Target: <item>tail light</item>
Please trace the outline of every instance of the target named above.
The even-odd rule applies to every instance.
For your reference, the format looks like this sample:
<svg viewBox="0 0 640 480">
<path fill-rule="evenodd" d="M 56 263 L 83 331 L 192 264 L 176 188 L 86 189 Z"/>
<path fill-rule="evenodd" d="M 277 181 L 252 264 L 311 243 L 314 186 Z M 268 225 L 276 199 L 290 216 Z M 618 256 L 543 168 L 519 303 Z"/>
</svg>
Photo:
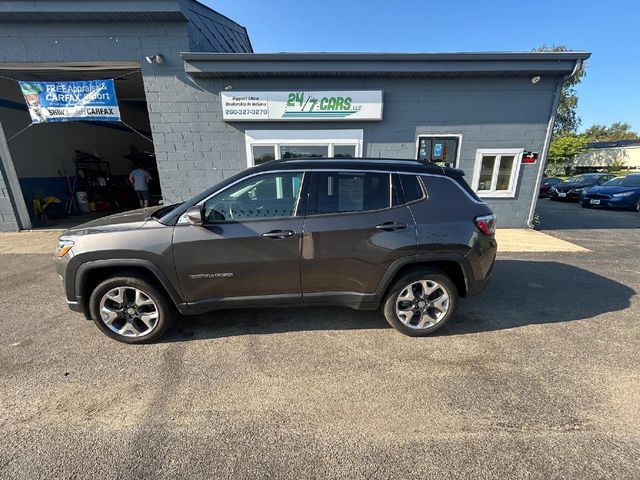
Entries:
<svg viewBox="0 0 640 480">
<path fill-rule="evenodd" d="M 495 233 L 496 225 L 496 216 L 493 214 L 487 215 L 477 217 L 473 220 L 478 229 L 484 234 L 492 237 Z"/>
</svg>

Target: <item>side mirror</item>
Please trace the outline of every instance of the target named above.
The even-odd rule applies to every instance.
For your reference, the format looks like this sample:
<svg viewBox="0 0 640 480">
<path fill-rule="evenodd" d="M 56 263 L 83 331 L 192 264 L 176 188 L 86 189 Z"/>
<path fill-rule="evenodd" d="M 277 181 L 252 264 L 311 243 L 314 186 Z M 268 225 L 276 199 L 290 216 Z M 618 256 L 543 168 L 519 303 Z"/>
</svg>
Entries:
<svg viewBox="0 0 640 480">
<path fill-rule="evenodd" d="M 189 208 L 185 213 L 186 218 L 188 222 L 192 225 L 199 226 L 204 223 L 202 213 L 202 206 L 196 205 Z"/>
</svg>

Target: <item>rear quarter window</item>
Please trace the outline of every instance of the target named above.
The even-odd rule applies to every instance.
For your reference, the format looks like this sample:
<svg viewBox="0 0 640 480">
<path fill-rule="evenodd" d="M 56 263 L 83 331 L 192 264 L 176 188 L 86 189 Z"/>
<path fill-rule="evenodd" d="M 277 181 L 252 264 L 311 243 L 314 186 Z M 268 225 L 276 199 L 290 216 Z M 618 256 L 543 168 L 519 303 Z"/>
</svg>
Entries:
<svg viewBox="0 0 640 480">
<path fill-rule="evenodd" d="M 443 202 L 448 200 L 463 199 L 467 202 L 471 202 L 471 199 L 482 202 L 471 188 L 466 182 L 463 177 L 446 177 L 426 176 L 421 177 L 430 198 L 435 199 L 436 202 Z"/>
</svg>

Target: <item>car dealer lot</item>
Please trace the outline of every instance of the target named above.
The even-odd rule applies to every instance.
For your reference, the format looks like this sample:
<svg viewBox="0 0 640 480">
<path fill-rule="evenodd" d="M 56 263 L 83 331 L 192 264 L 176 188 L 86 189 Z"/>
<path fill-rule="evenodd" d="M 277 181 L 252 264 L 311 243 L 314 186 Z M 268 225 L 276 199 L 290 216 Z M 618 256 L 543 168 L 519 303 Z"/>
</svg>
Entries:
<svg viewBox="0 0 640 480">
<path fill-rule="evenodd" d="M 5 244 L 1 246 L 0 307 L 3 328 L 0 334 L 0 423 L 4 437 L 0 449 L 0 478 L 227 478 L 232 477 L 455 478 L 637 478 L 640 467 L 640 302 L 636 293 L 640 288 L 640 214 L 582 208 L 574 204 L 541 200 L 538 209 L 542 230 L 590 251 L 499 254 L 491 284 L 482 295 L 461 301 L 459 314 L 433 337 L 411 339 L 390 329 L 379 312 L 356 312 L 344 309 L 253 310 L 222 312 L 183 321 L 165 340 L 153 345 L 129 346 L 109 340 L 90 323 L 66 309 L 59 280 L 51 268 L 51 252 L 18 253 Z"/>
</svg>

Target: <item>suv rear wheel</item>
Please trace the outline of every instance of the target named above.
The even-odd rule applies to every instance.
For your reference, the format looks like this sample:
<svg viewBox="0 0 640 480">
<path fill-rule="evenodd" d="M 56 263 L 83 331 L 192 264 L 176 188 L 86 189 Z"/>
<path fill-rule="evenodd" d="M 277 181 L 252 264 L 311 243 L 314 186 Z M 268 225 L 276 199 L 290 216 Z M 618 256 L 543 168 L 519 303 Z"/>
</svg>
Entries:
<svg viewBox="0 0 640 480">
<path fill-rule="evenodd" d="M 441 328 L 451 317 L 457 305 L 458 295 L 457 289 L 449 277 L 436 270 L 424 270 L 420 272 L 408 274 L 396 281 L 389 291 L 383 303 L 383 312 L 388 323 L 402 333 L 411 336 L 425 336 Z"/>
<path fill-rule="evenodd" d="M 104 281 L 97 286 L 92 293 L 89 305 L 92 318 L 94 322 L 103 333 L 118 341 L 131 344 L 152 342 L 164 335 L 172 323 L 172 309 L 164 294 L 148 282 L 140 278 L 132 277 L 113 277 Z"/>
</svg>

